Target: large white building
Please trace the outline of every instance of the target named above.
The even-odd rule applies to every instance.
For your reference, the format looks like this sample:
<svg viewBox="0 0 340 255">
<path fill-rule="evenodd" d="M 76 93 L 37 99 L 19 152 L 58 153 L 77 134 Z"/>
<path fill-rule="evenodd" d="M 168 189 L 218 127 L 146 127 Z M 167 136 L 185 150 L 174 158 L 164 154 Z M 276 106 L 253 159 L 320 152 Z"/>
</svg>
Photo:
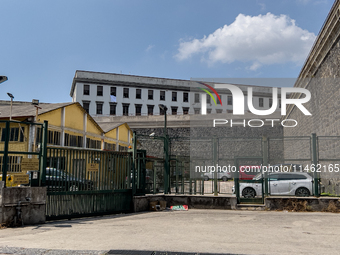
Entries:
<svg viewBox="0 0 340 255">
<path fill-rule="evenodd" d="M 174 115 L 197 114 L 201 114 L 201 105 L 202 95 L 206 93 L 196 87 L 201 85 L 196 81 L 172 79 L 139 76 L 85 71 L 76 71 L 73 81 L 70 93 L 73 102 L 79 102 L 88 113 L 93 116 L 131 116 L 162 115 L 164 114 L 158 105 L 162 104 L 168 107 L 167 114 Z M 222 106 L 214 93 L 213 93 L 217 103 L 216 106 L 210 96 L 206 96 L 207 104 L 207 113 L 231 113 L 233 109 L 232 96 L 228 90 L 220 90 L 216 89 L 221 98 Z M 253 104 L 256 109 L 270 109 L 272 102 L 272 88 L 263 86 L 253 86 Z M 237 85 L 245 93 L 245 110 L 248 110 L 247 103 L 247 85 Z M 214 88 L 214 83 L 207 83 Z M 281 107 L 279 103 L 277 110 Z"/>
</svg>

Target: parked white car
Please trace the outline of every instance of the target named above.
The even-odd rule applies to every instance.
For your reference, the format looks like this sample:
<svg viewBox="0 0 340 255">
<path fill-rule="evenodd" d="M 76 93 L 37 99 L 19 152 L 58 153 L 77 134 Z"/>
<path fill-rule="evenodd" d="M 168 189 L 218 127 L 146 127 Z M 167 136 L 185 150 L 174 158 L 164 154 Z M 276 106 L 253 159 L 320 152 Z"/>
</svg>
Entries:
<svg viewBox="0 0 340 255">
<path fill-rule="evenodd" d="M 305 196 L 309 196 L 313 193 L 312 190 L 313 179 L 308 173 L 288 172 L 280 172 L 276 173 L 268 173 L 269 193 L 271 195 L 286 195 Z M 239 182 L 240 191 L 240 195 L 246 198 L 253 198 L 257 196 L 262 196 L 262 183 L 253 183 Z M 252 179 L 254 180 L 262 180 L 262 174 L 259 174 Z M 235 192 L 235 188 L 233 186 L 233 193 Z"/>
</svg>

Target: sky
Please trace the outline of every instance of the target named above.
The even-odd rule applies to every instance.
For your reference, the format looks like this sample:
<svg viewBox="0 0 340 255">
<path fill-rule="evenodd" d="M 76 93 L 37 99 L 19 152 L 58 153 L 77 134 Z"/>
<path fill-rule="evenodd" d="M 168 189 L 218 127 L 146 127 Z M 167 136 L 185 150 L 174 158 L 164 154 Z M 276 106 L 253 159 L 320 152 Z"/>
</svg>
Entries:
<svg viewBox="0 0 340 255">
<path fill-rule="evenodd" d="M 76 70 L 81 70 L 189 80 L 199 78 L 297 78 L 313 44 L 335 0 L 180 0 L 163 1 L 155 0 L 60 0 L 56 1 L 36 0 L 0 0 L 1 13 L 0 18 L 1 37 L 0 44 L 0 75 L 8 76 L 8 80 L 0 85 L 0 100 L 8 100 L 7 92 L 13 93 L 15 101 L 28 101 L 38 99 L 42 102 L 58 103 L 71 101 L 70 90 Z"/>
</svg>

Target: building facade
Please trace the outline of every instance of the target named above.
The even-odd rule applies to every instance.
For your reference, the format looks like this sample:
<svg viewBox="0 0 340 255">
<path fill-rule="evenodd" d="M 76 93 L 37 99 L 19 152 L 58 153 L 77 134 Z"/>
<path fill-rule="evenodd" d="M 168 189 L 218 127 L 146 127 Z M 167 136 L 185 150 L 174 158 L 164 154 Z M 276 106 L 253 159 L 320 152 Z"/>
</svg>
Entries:
<svg viewBox="0 0 340 255">
<path fill-rule="evenodd" d="M 28 123 L 43 123 L 45 120 L 48 121 L 48 133 L 47 142 L 48 146 L 67 147 L 72 147 L 105 150 L 118 151 L 127 151 L 128 147 L 132 145 L 132 131 L 126 123 L 119 123 L 113 122 L 100 125 L 85 111 L 79 103 L 65 103 L 49 104 L 43 103 L 39 105 L 40 108 L 37 116 L 36 113 L 36 108 L 28 102 L 14 102 L 11 112 L 11 106 L 6 102 L 1 102 L 0 107 L 1 115 L 0 120 L 0 148 L 3 148 L 4 140 L 4 124 L 1 120 L 8 120 L 11 114 L 13 122 L 11 123 L 10 138 L 11 145 L 13 150 L 28 151 L 34 151 L 38 148 L 33 148 L 41 139 L 39 130 L 35 130 L 35 126 Z"/>
<path fill-rule="evenodd" d="M 73 81 L 70 94 L 72 101 L 80 103 L 87 112 L 93 116 L 134 116 L 163 115 L 164 113 L 158 106 L 160 103 L 168 107 L 167 114 L 172 115 L 200 114 L 202 110 L 201 108 L 203 91 L 197 88 L 200 84 L 195 81 L 149 77 L 84 71 L 76 71 Z M 215 95 L 213 100 L 210 96 L 206 96 L 207 104 L 207 114 L 222 113 L 232 113 L 233 107 L 232 95 L 230 91 L 216 89 L 221 99 L 222 105 Z M 253 104 L 256 109 L 264 110 L 271 108 L 272 100 L 272 88 L 263 86 L 251 86 L 253 89 Z M 248 110 L 247 105 L 247 90 L 249 86 L 245 85 L 236 85 L 245 93 L 245 109 Z M 210 86 L 214 87 L 214 83 L 207 82 Z M 276 109 L 280 110 L 280 103 Z M 214 103 L 215 98 L 216 104 Z"/>
</svg>

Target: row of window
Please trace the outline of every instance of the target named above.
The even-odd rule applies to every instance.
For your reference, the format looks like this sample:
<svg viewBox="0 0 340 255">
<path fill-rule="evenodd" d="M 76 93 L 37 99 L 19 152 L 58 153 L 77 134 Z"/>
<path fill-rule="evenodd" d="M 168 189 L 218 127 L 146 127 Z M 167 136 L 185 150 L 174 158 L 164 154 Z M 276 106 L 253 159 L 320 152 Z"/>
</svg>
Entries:
<svg viewBox="0 0 340 255">
<path fill-rule="evenodd" d="M 83 95 L 90 95 L 90 85 L 84 85 Z M 103 86 L 98 85 L 97 88 L 97 96 L 103 96 Z M 123 88 L 123 98 L 129 98 L 129 88 Z M 148 100 L 153 100 L 154 98 L 154 90 L 148 90 Z M 183 92 L 183 102 L 189 102 L 189 93 L 187 92 Z M 136 99 L 142 99 L 142 93 L 141 89 L 136 89 Z M 160 96 L 159 100 L 161 101 L 165 101 L 166 97 L 165 91 L 160 91 Z M 200 103 L 200 95 L 199 93 L 195 93 L 194 98 L 194 102 L 196 103 Z M 110 95 L 116 96 L 116 87 L 110 87 Z M 258 101 L 259 107 L 264 107 L 264 98 L 258 98 Z M 231 95 L 227 95 L 227 105 L 232 105 L 232 97 Z M 177 102 L 177 92 L 172 92 L 172 101 Z M 207 95 L 207 103 L 211 105 L 211 97 Z M 273 106 L 272 105 L 272 100 L 270 97 L 269 102 L 269 107 Z M 216 104 L 220 104 L 220 100 L 216 100 Z M 221 100 L 223 99 L 222 95 L 220 95 Z M 281 102 L 280 100 L 280 106 L 278 107 L 281 107 Z"/>
<path fill-rule="evenodd" d="M 9 141 L 11 141 L 24 142 L 25 138 L 24 132 L 25 128 L 23 127 L 18 127 L 14 128 L 10 128 L 10 132 Z M 2 131 L 1 137 L 1 141 L 4 142 L 6 137 L 6 128 L 3 128 Z M 1 128 L 0 130 L 1 132 Z"/>
<path fill-rule="evenodd" d="M 86 138 L 86 148 L 99 149 L 101 149 L 101 141 L 99 140 L 95 140 L 88 138 Z"/>
<path fill-rule="evenodd" d="M 84 95 L 90 95 L 90 85 L 84 85 L 83 94 Z M 103 86 L 97 86 L 97 96 L 103 96 Z M 129 98 L 129 88 L 123 88 L 123 98 Z M 142 90 L 140 89 L 136 89 L 136 99 L 142 99 Z M 189 102 L 189 93 L 187 92 L 183 92 L 183 102 Z M 152 90 L 148 90 L 148 100 L 153 100 L 154 98 L 154 91 Z M 165 101 L 166 97 L 165 95 L 165 91 L 160 91 L 160 96 L 159 100 L 164 101 Z M 116 96 L 116 87 L 110 87 L 110 95 L 115 96 Z M 177 92 L 172 92 L 172 101 L 177 101 Z"/>
<path fill-rule="evenodd" d="M 83 136 L 70 135 L 70 134 L 65 133 L 65 139 L 64 144 L 65 146 L 76 147 L 83 147 Z M 61 132 L 59 131 L 48 130 L 47 141 L 48 144 L 57 145 L 61 145 Z M 86 148 L 99 149 L 101 149 L 101 141 L 99 140 L 95 140 L 88 138 L 86 138 Z M 116 144 L 114 143 L 110 143 L 104 142 L 104 149 L 107 150 L 115 151 L 116 149 Z M 41 128 L 38 128 L 36 142 L 39 143 L 41 142 Z M 126 151 L 124 146 L 123 146 L 120 151 Z"/>
<path fill-rule="evenodd" d="M 8 156 L 8 164 L 7 171 L 10 172 L 21 172 L 21 162 L 23 157 L 21 156 Z M 3 156 L 0 156 L 0 166 L 1 170 L 3 168 L 3 164 L 4 158 Z"/>
<path fill-rule="evenodd" d="M 96 105 L 96 114 L 98 115 L 102 115 L 103 113 L 103 102 L 97 102 Z M 123 110 L 122 113 L 123 116 L 129 116 L 130 111 L 129 113 L 130 104 L 124 103 L 122 105 Z M 117 104 L 115 103 L 110 103 L 110 115 L 114 115 L 113 116 L 117 115 Z M 135 104 L 135 115 L 138 116 L 142 115 L 142 104 Z M 154 115 L 154 110 L 155 106 L 153 105 L 147 105 L 147 114 L 150 115 Z M 89 114 L 89 102 L 83 102 L 83 107 Z M 172 115 L 177 115 L 177 111 L 178 107 L 171 107 L 171 111 Z M 183 111 L 183 114 L 188 114 L 189 112 L 189 107 L 182 107 Z M 160 115 L 164 115 L 164 110 L 160 109 Z"/>
<path fill-rule="evenodd" d="M 183 107 L 171 106 L 169 110 L 170 110 L 172 115 L 182 114 L 184 115 L 189 114 L 189 107 Z M 127 116 L 131 115 L 130 108 L 130 104 L 126 103 L 122 103 L 122 113 L 119 113 L 123 116 Z M 117 104 L 115 103 L 111 103 L 109 104 L 110 108 L 110 115 L 114 116 L 119 115 L 118 113 L 117 115 Z M 96 114 L 98 115 L 102 115 L 103 113 L 103 102 L 97 102 L 96 105 Z M 141 104 L 135 104 L 135 115 L 137 116 L 141 116 L 142 114 L 142 109 L 143 105 Z M 155 105 L 147 105 L 147 115 L 154 115 L 154 113 Z M 89 102 L 83 102 L 83 106 L 86 111 L 89 112 Z M 199 108 L 194 108 L 194 114 L 200 114 L 201 109 Z M 215 109 L 216 113 L 223 113 L 223 109 Z M 210 114 L 212 113 L 212 109 L 207 108 L 207 113 Z M 160 115 L 164 115 L 164 110 L 160 109 Z M 233 111 L 228 109 L 224 112 L 231 113 Z M 182 112 L 179 112 L 179 108 L 182 108 Z M 168 114 L 170 113 L 168 110 Z"/>
<path fill-rule="evenodd" d="M 65 146 L 78 147 L 83 147 L 83 138 L 82 136 L 78 136 L 72 135 L 65 133 L 65 137 L 64 144 Z M 14 128 L 11 128 L 10 131 L 9 141 L 11 141 L 24 142 L 25 138 L 24 133 L 25 128 L 23 127 L 18 127 Z M 47 142 L 48 144 L 57 145 L 61 145 L 61 132 L 57 131 L 48 130 L 47 138 Z M 101 141 L 93 140 L 89 138 L 87 138 L 87 148 L 101 149 Z M 39 143 L 41 142 L 41 128 L 38 128 L 37 131 L 36 142 Z M 3 128 L 1 136 L 1 141 L 4 142 L 6 134 L 6 130 L 7 129 Z"/>
<path fill-rule="evenodd" d="M 71 135 L 67 133 L 65 133 L 64 138 L 64 146 L 77 147 L 83 147 L 83 136 Z M 61 145 L 61 132 L 59 131 L 48 130 L 47 141 L 48 144 L 55 145 Z M 101 141 L 99 140 L 94 140 L 90 138 L 86 138 L 86 148 L 99 149 L 101 149 Z M 117 146 L 113 143 L 109 143 L 105 142 L 104 145 L 104 149 L 109 150 L 115 150 L 115 146 Z M 36 139 L 36 142 L 39 143 L 41 142 L 41 128 L 38 128 Z"/>
</svg>

